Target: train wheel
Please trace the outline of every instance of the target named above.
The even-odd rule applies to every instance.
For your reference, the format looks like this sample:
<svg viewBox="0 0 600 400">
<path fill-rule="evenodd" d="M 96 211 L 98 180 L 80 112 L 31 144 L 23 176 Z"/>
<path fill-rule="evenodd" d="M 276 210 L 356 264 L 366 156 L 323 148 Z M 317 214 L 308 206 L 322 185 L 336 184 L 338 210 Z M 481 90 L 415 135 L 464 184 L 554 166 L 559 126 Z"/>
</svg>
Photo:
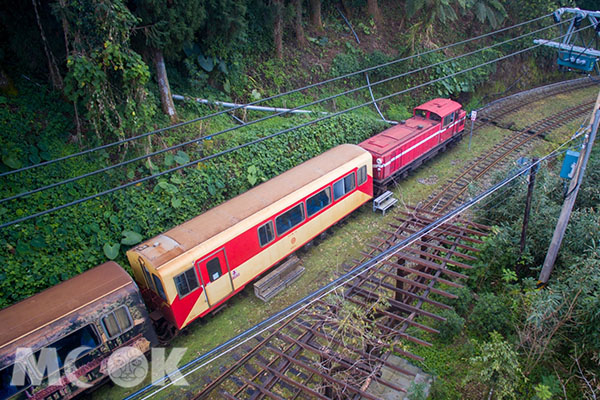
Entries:
<svg viewBox="0 0 600 400">
<path fill-rule="evenodd" d="M 177 335 L 179 331 L 171 324 L 167 320 L 162 319 L 156 326 L 156 331 L 159 341 L 161 345 L 166 345 Z"/>
</svg>

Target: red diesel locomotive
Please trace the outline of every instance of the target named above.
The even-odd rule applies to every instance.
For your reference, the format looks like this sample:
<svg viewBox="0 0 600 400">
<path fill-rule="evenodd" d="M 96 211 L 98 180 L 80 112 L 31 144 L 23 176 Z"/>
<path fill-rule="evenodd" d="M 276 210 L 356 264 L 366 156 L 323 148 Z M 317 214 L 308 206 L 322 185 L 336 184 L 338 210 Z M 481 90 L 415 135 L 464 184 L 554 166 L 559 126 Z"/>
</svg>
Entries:
<svg viewBox="0 0 600 400">
<path fill-rule="evenodd" d="M 430 101 L 414 109 L 413 117 L 362 142 L 360 146 L 371 153 L 373 162 L 373 178 L 376 194 L 385 191 L 388 185 L 417 167 L 427 160 L 446 148 L 450 144 L 461 139 L 465 124 L 466 114 L 460 103 L 447 99 L 439 98 Z"/>
<path fill-rule="evenodd" d="M 10 307 L 0 311 L 0 325 L 12 327 L 0 337 L 0 400 L 11 398 L 70 398 L 81 392 L 65 379 L 60 379 L 60 386 L 33 386 L 29 377 L 20 385 L 14 386 L 10 378 L 15 367 L 15 346 L 28 346 L 36 354 L 44 348 L 57 347 L 63 350 L 85 344 L 91 350 L 76 362 L 77 374 L 91 384 L 98 382 L 109 373 L 105 362 L 111 353 L 124 345 L 132 345 L 144 352 L 157 339 L 139 297 L 140 291 L 150 311 L 151 320 L 179 329 L 215 310 L 249 283 L 372 198 L 375 191 L 382 191 L 392 182 L 462 137 L 466 114 L 459 103 L 446 99 L 435 99 L 415 108 L 413 117 L 357 145 L 347 144 L 338 146 L 178 226 L 131 249 L 127 253 L 139 290 L 123 269 L 113 262 L 104 264 Z M 56 315 L 45 313 L 39 304 L 56 306 Z M 37 317 L 20 321 L 20 315 L 29 314 L 35 310 Z M 106 279 L 97 281 L 104 273 Z"/>
</svg>

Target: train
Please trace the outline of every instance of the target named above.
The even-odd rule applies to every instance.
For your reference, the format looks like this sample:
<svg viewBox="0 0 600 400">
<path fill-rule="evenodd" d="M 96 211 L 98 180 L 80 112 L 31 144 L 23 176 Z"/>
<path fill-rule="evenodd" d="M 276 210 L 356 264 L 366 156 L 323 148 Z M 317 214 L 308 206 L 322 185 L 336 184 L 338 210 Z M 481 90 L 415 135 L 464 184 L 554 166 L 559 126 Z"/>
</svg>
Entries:
<svg viewBox="0 0 600 400">
<path fill-rule="evenodd" d="M 113 369 L 122 367 L 158 344 L 160 337 L 167 337 L 219 308 L 229 299 L 259 277 L 383 191 L 391 184 L 462 137 L 466 115 L 460 103 L 447 99 L 434 99 L 414 109 L 412 117 L 358 144 L 342 144 L 323 153 L 174 228 L 141 243 L 126 252 L 134 279 L 116 262 L 105 263 L 0 311 L 0 399 L 69 399 L 106 380 Z M 61 379 L 50 384 L 33 365 L 39 365 L 44 349 L 53 349 Z M 75 349 L 80 349 L 68 375 L 64 370 L 65 357 Z M 118 367 L 110 363 L 111 355 L 124 348 L 136 348 L 139 352 L 120 354 Z M 30 349 L 27 357 L 19 358 L 17 349 Z M 88 385 L 76 385 L 83 380 Z M 14 376 L 22 378 L 17 383 Z"/>
</svg>

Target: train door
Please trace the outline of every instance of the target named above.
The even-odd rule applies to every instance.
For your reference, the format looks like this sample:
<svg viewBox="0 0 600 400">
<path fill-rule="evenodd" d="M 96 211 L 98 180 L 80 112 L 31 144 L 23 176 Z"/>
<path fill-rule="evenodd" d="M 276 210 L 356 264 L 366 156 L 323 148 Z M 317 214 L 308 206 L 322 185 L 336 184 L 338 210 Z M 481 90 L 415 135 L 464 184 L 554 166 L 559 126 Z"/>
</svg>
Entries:
<svg viewBox="0 0 600 400">
<path fill-rule="evenodd" d="M 440 141 L 443 142 L 452 137 L 455 131 L 456 125 L 454 124 L 455 118 L 455 112 L 452 112 L 443 118 L 442 125 L 442 131 L 440 137 Z"/>
<path fill-rule="evenodd" d="M 200 260 L 196 261 L 196 266 L 202 281 L 209 307 L 213 306 L 225 298 L 233 292 L 233 283 L 230 272 L 229 266 L 224 248 Z"/>
</svg>

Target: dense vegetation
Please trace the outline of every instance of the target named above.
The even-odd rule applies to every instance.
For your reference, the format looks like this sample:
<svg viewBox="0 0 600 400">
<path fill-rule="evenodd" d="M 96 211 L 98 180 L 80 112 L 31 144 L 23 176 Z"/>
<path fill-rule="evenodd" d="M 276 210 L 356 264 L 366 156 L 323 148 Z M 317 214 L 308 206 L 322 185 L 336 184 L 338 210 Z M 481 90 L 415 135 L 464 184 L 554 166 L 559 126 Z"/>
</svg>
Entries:
<svg viewBox="0 0 600 400">
<path fill-rule="evenodd" d="M 518 254 L 527 182 L 517 180 L 506 190 L 496 196 L 478 215 L 481 223 L 494 224 L 494 235 L 487 238 L 478 257 L 476 268 L 470 272 L 469 287 L 458 291 L 459 297 L 454 303 L 455 310 L 446 313 L 447 321 L 439 325 L 440 334 L 433 349 L 414 348 L 426 357 L 425 368 L 439 376 L 433 388 L 434 398 L 484 398 L 493 393 L 494 398 L 525 398 L 540 399 L 563 398 L 595 398 L 600 391 L 598 376 L 600 369 L 600 289 L 599 214 L 597 208 L 600 197 L 599 184 L 600 150 L 595 149 L 589 166 L 590 170 L 581 189 L 550 284 L 543 290 L 536 290 L 536 283 L 563 199 L 564 181 L 553 172 L 557 170 L 556 162 L 543 167 L 538 174 L 534 193 L 527 245 L 523 253 Z"/>
<path fill-rule="evenodd" d="M 47 2 L 34 1 L 5 4 L 0 15 L 0 172 L 15 170 L 219 111 L 212 107 L 191 102 L 173 104 L 169 93 L 240 103 L 255 101 L 295 88 L 384 63 L 547 14 L 558 7 L 558 1 L 511 2 L 502 0 L 409 0 L 405 2 L 348 0 L 339 2 L 264 0 L 157 1 L 151 0 L 59 0 Z M 455 398 L 491 392 L 498 398 L 521 396 L 549 399 L 566 391 L 570 398 L 589 392 L 586 381 L 597 388 L 600 304 L 598 274 L 598 167 L 600 157 L 595 157 L 589 182 L 583 187 L 552 285 L 544 292 L 533 291 L 533 278 L 542 260 L 562 198 L 561 182 L 543 170 L 537 184 L 530 239 L 524 254 L 518 254 L 519 220 L 523 191 L 514 186 L 503 203 L 480 217 L 497 225 L 496 234 L 487 242 L 469 290 L 463 290 L 439 337 L 443 352 L 463 359 L 443 360 L 437 352 L 428 367 L 441 377 L 433 389 L 438 398 Z M 126 265 L 123 254 L 128 247 L 169 228 L 337 144 L 360 141 L 385 127 L 371 106 L 295 130 L 252 146 L 57 212 L 4 228 L 0 237 L 0 309 L 112 258 Z M 0 222 L 8 222 L 115 187 L 315 119 L 314 115 L 275 118 L 229 132 L 218 133 L 238 125 L 227 113 L 141 139 L 22 173 L 1 177 L 0 195 L 2 199 L 189 141 L 190 145 L 25 197 L 0 203 Z M 403 119 L 414 105 L 435 96 L 449 96 L 475 108 L 492 95 L 547 80 L 554 53 L 536 49 L 498 67 L 492 64 L 379 103 L 387 119 Z M 530 45 L 531 37 L 508 45 L 498 44 L 510 36 L 485 39 L 488 50 L 373 87 L 375 97 L 386 96 L 429 80 L 444 77 Z M 366 84 L 362 74 L 271 100 L 262 105 L 295 107 Z M 372 83 L 476 49 L 468 45 L 371 71 L 369 77 Z M 334 112 L 371 101 L 368 91 L 362 90 L 308 107 L 312 110 Z M 235 111 L 235 117 L 249 123 L 265 114 Z M 470 363 L 460 381 L 450 377 L 465 359 Z M 349 18 L 361 41 L 359 45 L 340 15 L 340 10 Z M 591 9 L 593 1 L 568 4 Z"/>
</svg>

